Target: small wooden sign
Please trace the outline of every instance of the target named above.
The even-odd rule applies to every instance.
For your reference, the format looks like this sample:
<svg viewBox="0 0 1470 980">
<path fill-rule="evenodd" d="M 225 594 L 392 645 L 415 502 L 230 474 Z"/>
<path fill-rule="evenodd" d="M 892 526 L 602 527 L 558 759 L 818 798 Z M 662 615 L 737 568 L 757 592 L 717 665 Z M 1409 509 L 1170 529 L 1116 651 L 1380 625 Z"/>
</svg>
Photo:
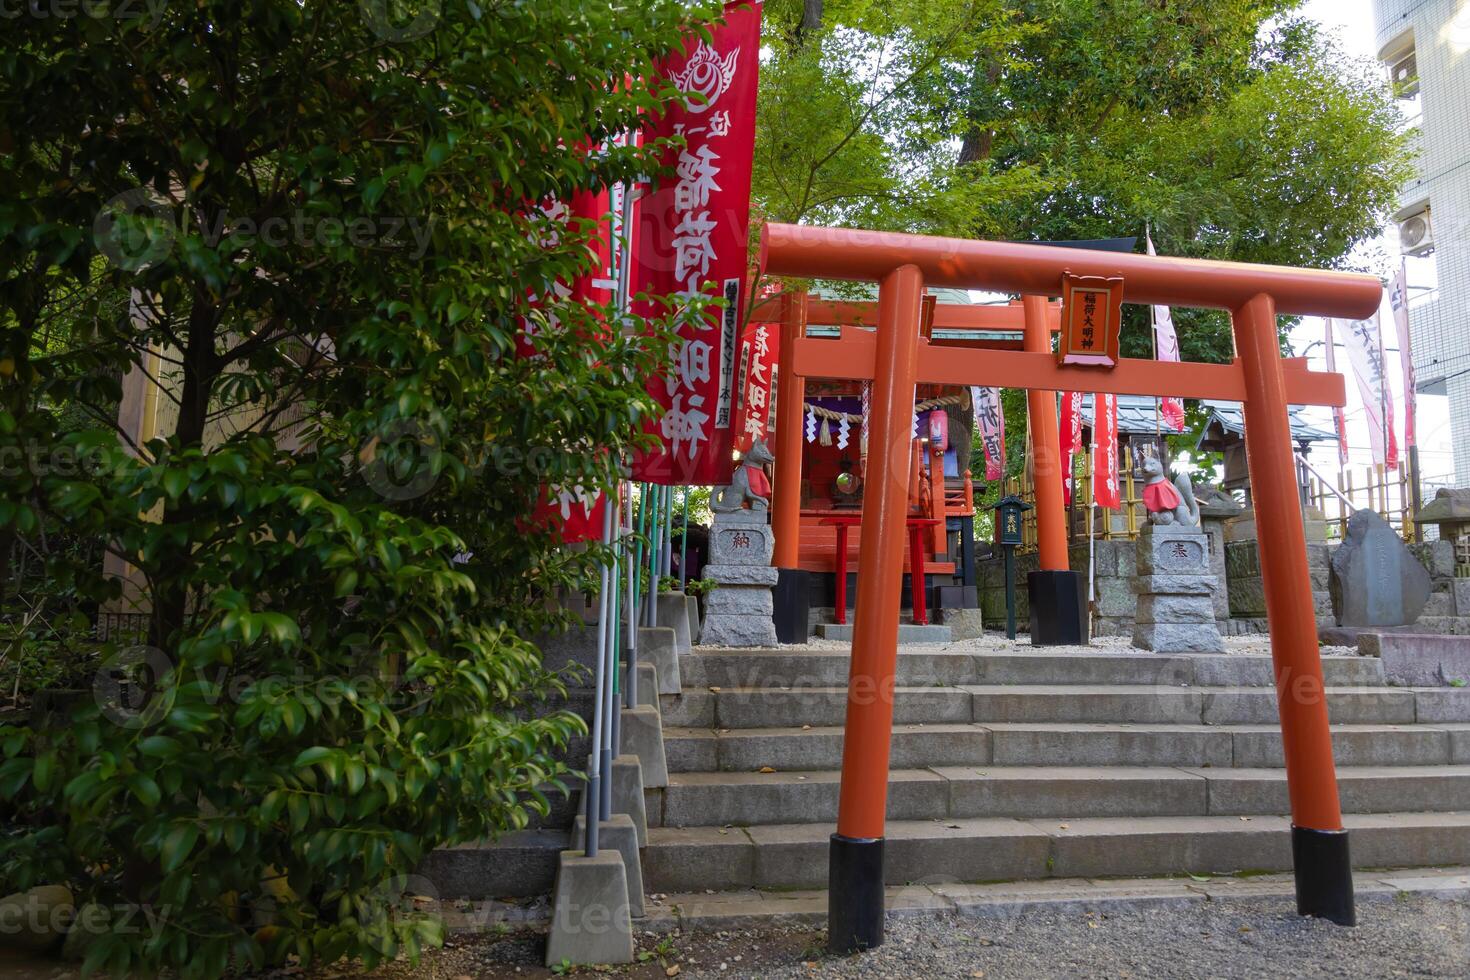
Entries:
<svg viewBox="0 0 1470 980">
<path fill-rule="evenodd" d="M 1123 278 L 1083 277 L 1064 275 L 1062 292 L 1064 308 L 1058 360 L 1064 364 L 1114 368 L 1119 358 L 1119 341 L 1122 316 Z"/>
</svg>

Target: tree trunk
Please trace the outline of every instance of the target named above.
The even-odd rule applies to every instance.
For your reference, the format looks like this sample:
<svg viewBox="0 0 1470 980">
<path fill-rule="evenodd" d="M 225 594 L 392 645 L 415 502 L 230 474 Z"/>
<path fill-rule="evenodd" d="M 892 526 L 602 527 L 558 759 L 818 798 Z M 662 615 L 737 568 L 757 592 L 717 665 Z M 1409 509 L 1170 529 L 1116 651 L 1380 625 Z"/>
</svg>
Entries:
<svg viewBox="0 0 1470 980">
<path fill-rule="evenodd" d="M 815 33 L 821 29 L 824 13 L 824 5 L 823 0 L 804 0 L 802 16 L 794 36 L 795 45 L 801 48 L 809 34 Z"/>
</svg>

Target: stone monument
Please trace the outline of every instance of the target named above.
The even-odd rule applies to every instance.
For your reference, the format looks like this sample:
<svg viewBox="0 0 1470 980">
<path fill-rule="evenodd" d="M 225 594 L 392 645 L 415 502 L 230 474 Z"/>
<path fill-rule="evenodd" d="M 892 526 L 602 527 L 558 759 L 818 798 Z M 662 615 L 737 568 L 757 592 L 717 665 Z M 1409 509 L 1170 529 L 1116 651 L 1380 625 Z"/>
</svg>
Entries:
<svg viewBox="0 0 1470 980">
<path fill-rule="evenodd" d="M 702 641 L 706 645 L 743 647 L 779 645 L 774 622 L 773 588 L 780 573 L 771 564 L 775 542 L 768 523 L 769 483 L 763 467 L 774 460 L 763 441 L 757 438 L 736 469 L 732 484 L 717 491 L 712 499 L 713 523 L 710 538 L 710 555 L 704 573 L 718 584 L 706 597 Z"/>
<path fill-rule="evenodd" d="M 1392 528 L 1380 515 L 1370 510 L 1358 510 L 1349 518 L 1346 538 L 1331 558 L 1330 590 L 1333 610 L 1338 625 L 1344 627 L 1401 626 L 1415 623 L 1429 599 L 1432 587 L 1430 575 Z"/>
<path fill-rule="evenodd" d="M 1214 597 L 1220 583 L 1212 568 L 1210 540 L 1200 525 L 1200 510 L 1189 482 L 1182 477 L 1171 483 L 1164 476 L 1162 462 L 1151 458 L 1144 464 L 1148 481 L 1144 497 L 1150 520 L 1141 530 L 1136 545 L 1137 576 L 1132 583 L 1137 600 L 1133 637 L 1133 646 L 1161 653 L 1219 653 L 1225 650 L 1216 620 Z"/>
</svg>

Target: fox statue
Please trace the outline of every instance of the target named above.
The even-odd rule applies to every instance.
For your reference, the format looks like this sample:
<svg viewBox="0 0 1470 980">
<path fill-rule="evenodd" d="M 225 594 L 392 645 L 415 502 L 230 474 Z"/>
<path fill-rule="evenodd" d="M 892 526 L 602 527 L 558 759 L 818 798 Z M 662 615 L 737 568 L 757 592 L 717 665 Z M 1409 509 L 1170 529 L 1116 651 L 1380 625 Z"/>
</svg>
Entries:
<svg viewBox="0 0 1470 980">
<path fill-rule="evenodd" d="M 1195 498 L 1192 485 L 1186 476 L 1177 476 L 1171 485 L 1166 477 L 1162 460 L 1150 456 L 1143 462 L 1143 469 L 1146 480 L 1143 497 L 1151 522 L 1162 525 L 1178 524 L 1188 526 L 1198 526 L 1200 522 L 1199 506 Z"/>
<path fill-rule="evenodd" d="M 762 512 L 769 510 L 770 483 L 763 469 L 765 464 L 774 462 L 774 457 L 763 441 L 757 438 L 734 471 L 731 484 L 717 489 L 711 501 L 711 509 L 718 513 L 732 513 L 743 509 L 748 500 L 751 510 Z"/>
</svg>

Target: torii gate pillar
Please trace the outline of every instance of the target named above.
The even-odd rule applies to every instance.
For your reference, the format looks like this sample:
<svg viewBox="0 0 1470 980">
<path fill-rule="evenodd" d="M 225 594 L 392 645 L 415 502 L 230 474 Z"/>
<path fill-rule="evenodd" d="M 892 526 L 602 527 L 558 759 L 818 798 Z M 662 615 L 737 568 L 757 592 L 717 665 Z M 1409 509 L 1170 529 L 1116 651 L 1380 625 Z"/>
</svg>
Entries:
<svg viewBox="0 0 1470 980">
<path fill-rule="evenodd" d="M 1056 391 L 1032 389 L 1028 393 L 1028 410 L 1038 546 L 1039 569 L 1028 574 L 1027 589 L 1030 618 L 1030 639 L 1033 646 L 1074 646 L 1088 643 L 1088 616 L 1080 573 L 1070 570 L 1067 542 L 1056 399 Z M 1024 324 L 1023 344 L 1026 352 L 1051 354 L 1051 343 L 1046 296 L 1023 296 Z"/>
</svg>

